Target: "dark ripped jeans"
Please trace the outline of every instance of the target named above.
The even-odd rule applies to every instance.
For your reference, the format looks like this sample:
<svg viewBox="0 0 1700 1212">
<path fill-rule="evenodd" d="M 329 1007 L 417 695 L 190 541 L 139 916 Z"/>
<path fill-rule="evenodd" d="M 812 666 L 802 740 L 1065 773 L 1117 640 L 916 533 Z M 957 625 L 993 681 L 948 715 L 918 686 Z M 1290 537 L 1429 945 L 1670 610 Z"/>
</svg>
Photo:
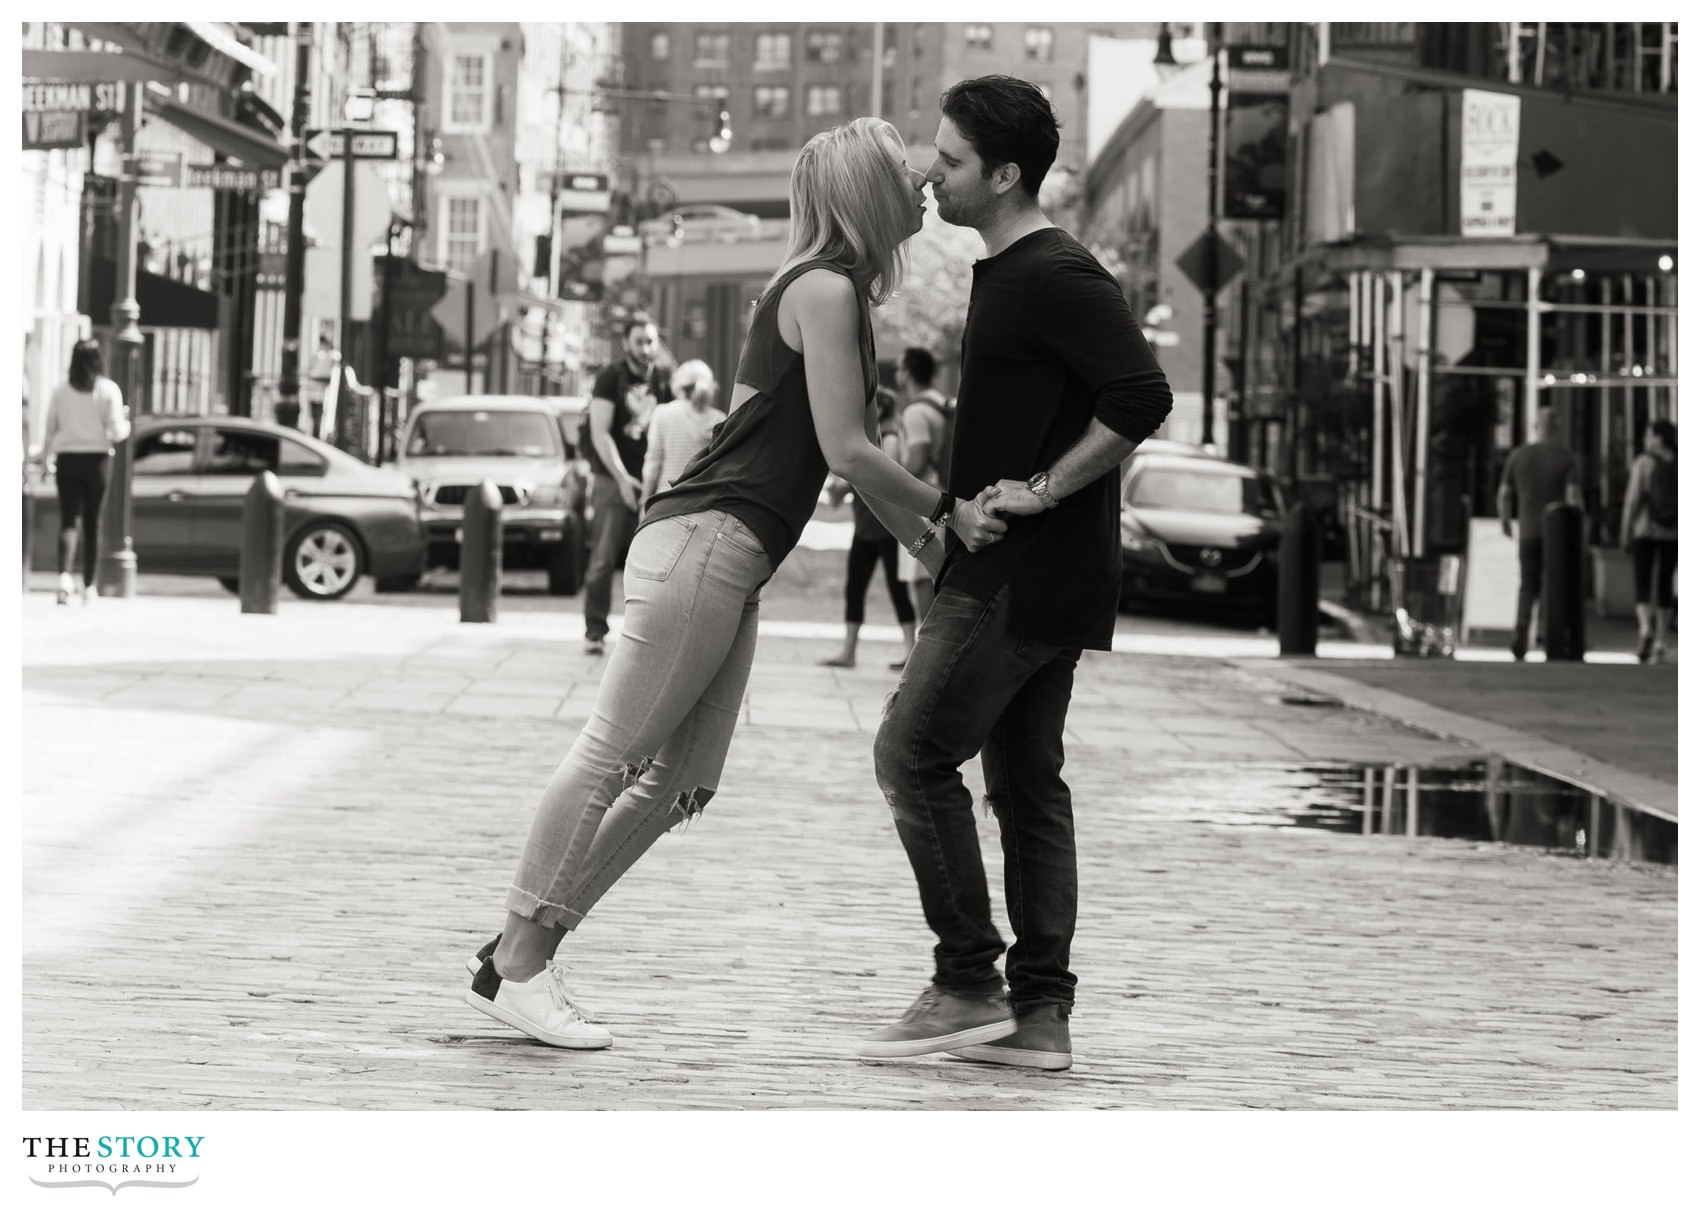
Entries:
<svg viewBox="0 0 1700 1212">
<path fill-rule="evenodd" d="M 994 991 L 1003 985 L 995 964 L 1005 945 L 993 923 L 971 796 L 960 775 L 960 766 L 979 751 L 990 801 L 1002 838 L 1006 908 L 1015 937 L 1006 962 L 1012 1007 L 1020 1011 L 1047 1004 L 1072 1005 L 1076 979 L 1067 966 L 1077 913 L 1077 875 L 1071 795 L 1061 776 L 1064 726 L 1080 650 L 1023 641 L 1010 635 L 1008 589 L 986 603 L 948 586 L 937 595 L 922 624 L 897 688 L 888 700 L 875 745 L 876 773 L 917 880 L 924 916 L 936 936 L 934 983 L 952 989 Z"/>
</svg>

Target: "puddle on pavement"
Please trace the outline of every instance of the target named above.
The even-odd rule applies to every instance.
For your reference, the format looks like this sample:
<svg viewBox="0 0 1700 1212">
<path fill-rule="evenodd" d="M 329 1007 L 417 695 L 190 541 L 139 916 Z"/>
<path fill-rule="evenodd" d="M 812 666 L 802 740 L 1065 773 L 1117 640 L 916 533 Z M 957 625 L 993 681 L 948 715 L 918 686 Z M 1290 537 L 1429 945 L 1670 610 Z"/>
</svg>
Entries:
<svg viewBox="0 0 1700 1212">
<path fill-rule="evenodd" d="M 1304 767 L 1290 789 L 1298 793 L 1283 804 L 1271 804 L 1267 813 L 1241 811 L 1235 823 L 1297 826 L 1339 832 L 1462 839 L 1535 847 L 1585 857 L 1677 865 L 1677 824 L 1622 802 L 1508 762 L 1492 759 L 1441 767 L 1394 765 L 1320 765 Z"/>
</svg>

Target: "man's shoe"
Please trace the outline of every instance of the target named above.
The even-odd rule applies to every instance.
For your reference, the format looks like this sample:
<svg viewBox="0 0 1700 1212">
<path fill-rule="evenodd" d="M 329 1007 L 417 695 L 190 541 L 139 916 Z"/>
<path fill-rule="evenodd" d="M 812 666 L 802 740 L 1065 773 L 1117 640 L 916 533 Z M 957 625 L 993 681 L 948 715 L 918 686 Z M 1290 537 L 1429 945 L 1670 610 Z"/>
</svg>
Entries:
<svg viewBox="0 0 1700 1212">
<path fill-rule="evenodd" d="M 1510 647 L 1510 651 L 1514 661 L 1521 662 L 1525 660 L 1527 653 L 1527 648 L 1526 641 L 1520 638 L 1513 641 Z"/>
<path fill-rule="evenodd" d="M 544 1043 L 557 1047 L 581 1050 L 606 1049 L 613 1041 L 610 1033 L 586 1019 L 567 991 L 565 969 L 551 961 L 542 971 L 526 982 L 504 980 L 495 970 L 493 959 L 486 957 L 464 998 L 468 1005 Z"/>
<path fill-rule="evenodd" d="M 988 994 L 958 993 L 930 984 L 898 1022 L 857 1043 L 856 1055 L 869 1058 L 901 1058 L 942 1051 L 965 1045 L 985 1043 L 1013 1033 L 1017 1026 L 1004 993 Z"/>
<path fill-rule="evenodd" d="M 591 639 L 587 638 L 584 645 L 584 653 L 589 656 L 602 656 L 605 652 L 605 645 L 603 639 Z"/>
<path fill-rule="evenodd" d="M 950 1049 L 951 1054 L 965 1059 L 1003 1065 L 1056 1071 L 1068 1069 L 1072 1063 L 1072 1056 L 1067 1007 L 1053 1004 L 1036 1007 L 1017 1016 L 1018 1027 L 1015 1033 L 994 1042 Z"/>
</svg>

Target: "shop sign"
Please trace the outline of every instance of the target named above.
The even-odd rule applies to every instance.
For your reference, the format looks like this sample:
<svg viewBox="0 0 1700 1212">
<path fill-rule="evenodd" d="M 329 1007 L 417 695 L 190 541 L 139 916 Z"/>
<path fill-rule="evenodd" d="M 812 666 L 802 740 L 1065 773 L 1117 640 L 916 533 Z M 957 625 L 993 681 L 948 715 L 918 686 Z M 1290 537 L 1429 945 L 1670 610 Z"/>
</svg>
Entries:
<svg viewBox="0 0 1700 1212">
<path fill-rule="evenodd" d="M 1517 167 L 1520 129 L 1520 96 L 1465 88 L 1462 92 L 1462 115 L 1459 177 L 1461 234 L 1466 237 L 1501 237 L 1516 234 Z"/>
</svg>

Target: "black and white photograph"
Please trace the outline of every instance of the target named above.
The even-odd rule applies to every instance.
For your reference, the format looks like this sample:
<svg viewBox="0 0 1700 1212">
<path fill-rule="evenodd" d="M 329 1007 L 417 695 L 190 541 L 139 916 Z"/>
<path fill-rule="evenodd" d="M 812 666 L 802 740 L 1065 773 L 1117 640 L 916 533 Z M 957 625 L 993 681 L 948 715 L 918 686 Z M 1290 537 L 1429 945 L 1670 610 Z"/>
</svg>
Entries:
<svg viewBox="0 0 1700 1212">
<path fill-rule="evenodd" d="M 1083 1205 L 1363 1207 L 1365 1188 L 1304 1173 L 1322 1133 L 1371 1177 L 1458 1152 L 1382 1206 L 1555 1207 L 1670 1196 L 1678 1111 L 1678 31 L 1668 22 L 1108 20 L 1185 15 L 1102 6 L 995 21 L 810 21 L 768 4 L 688 21 L 22 21 L 19 649 L 19 1160 L 0 1188 L 31 1208 L 110 1198 L 256 1207 L 544 1197 L 622 1207 L 900 1207 L 964 1196 L 985 1158 L 991 1199 L 1063 1195 Z M 1489 1122 L 1526 1138 L 1534 1179 L 1472 1154 Z M 332 1138 L 352 1151 L 315 1180 L 300 1160 Z M 1597 1141 L 1570 1160 L 1550 1155 L 1557 1132 Z"/>
</svg>

